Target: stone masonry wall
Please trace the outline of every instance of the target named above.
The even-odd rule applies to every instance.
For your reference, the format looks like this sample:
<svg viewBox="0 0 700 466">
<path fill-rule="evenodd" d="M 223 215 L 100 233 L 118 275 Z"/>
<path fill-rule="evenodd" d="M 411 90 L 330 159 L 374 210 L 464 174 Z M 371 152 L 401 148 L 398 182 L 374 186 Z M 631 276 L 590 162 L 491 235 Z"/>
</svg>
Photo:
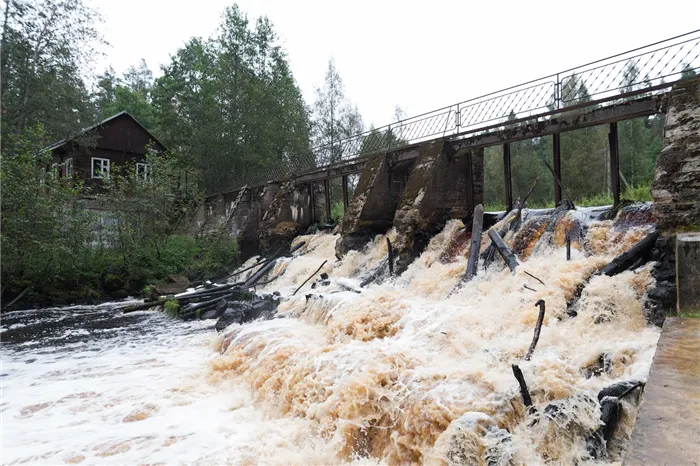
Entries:
<svg viewBox="0 0 700 466">
<path fill-rule="evenodd" d="M 653 206 L 658 226 L 664 231 L 672 231 L 688 229 L 696 229 L 700 227 L 700 80 L 695 80 L 675 86 L 671 93 L 667 111 L 664 133 L 664 147 L 657 160 L 655 176 L 652 186 Z"/>
</svg>

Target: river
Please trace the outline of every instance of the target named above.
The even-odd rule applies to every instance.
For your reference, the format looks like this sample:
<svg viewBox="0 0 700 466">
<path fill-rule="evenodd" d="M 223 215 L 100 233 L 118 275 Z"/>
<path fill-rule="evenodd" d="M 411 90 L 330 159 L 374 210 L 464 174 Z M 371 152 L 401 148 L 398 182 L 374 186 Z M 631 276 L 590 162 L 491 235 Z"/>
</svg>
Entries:
<svg viewBox="0 0 700 466">
<path fill-rule="evenodd" d="M 261 292 L 279 291 L 284 296 L 275 319 L 230 327 L 222 336 L 213 331 L 214 321 L 181 322 L 151 311 L 122 315 L 113 311 L 114 304 L 16 312 L 2 316 L 2 464 L 453 464 L 607 464 L 620 462 L 635 415 L 630 408 L 623 417 L 616 446 L 607 458 L 591 458 L 584 438 L 600 425 L 600 410 L 594 399 L 599 389 L 619 381 L 646 379 L 659 335 L 658 328 L 647 325 L 643 312 L 644 295 L 653 283 L 649 264 L 613 277 L 594 276 L 583 290 L 573 318 L 566 314 L 567 304 L 589 275 L 640 239 L 652 227 L 647 221 L 597 221 L 575 211 L 545 228 L 535 219 L 505 239 L 520 254 L 521 266 L 510 274 L 499 258 L 467 285 L 453 292 L 465 270 L 467 245 L 460 221 L 450 221 L 400 278 L 385 276 L 386 236 L 395 240 L 395 231 L 379 236 L 362 252 L 351 252 L 341 261 L 335 261 L 335 235 L 324 233 L 297 238 L 307 243 L 292 258 L 279 261 Z M 523 361 L 539 311 L 534 302 L 544 298 L 548 307 L 541 336 L 531 361 Z M 510 366 L 520 364 L 537 409 L 529 414 L 523 405 Z M 561 232 L 574 224 L 585 226 L 572 247 L 572 261 L 565 261 Z M 308 283 L 295 297 L 291 294 L 325 259 L 329 282 Z M 381 278 L 361 290 L 360 283 L 373 273 Z"/>
</svg>

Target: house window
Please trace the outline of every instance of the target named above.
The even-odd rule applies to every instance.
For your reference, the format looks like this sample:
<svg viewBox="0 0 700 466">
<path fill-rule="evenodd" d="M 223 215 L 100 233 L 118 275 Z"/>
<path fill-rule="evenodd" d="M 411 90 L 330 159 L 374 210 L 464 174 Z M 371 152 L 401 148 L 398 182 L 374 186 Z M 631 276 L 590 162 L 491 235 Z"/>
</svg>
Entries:
<svg viewBox="0 0 700 466">
<path fill-rule="evenodd" d="M 150 164 L 144 163 L 136 163 L 136 173 L 137 179 L 143 181 L 151 179 L 151 168 Z"/>
<path fill-rule="evenodd" d="M 51 166 L 50 174 L 49 174 L 52 179 L 57 179 L 58 177 L 59 172 L 59 168 L 57 163 L 52 163 Z"/>
<path fill-rule="evenodd" d="M 73 174 L 73 159 L 71 158 L 67 158 L 64 163 L 65 165 L 65 177 L 70 178 L 72 178 Z"/>
<path fill-rule="evenodd" d="M 92 178 L 105 179 L 109 179 L 110 165 L 110 159 L 98 158 L 92 157 Z"/>
</svg>

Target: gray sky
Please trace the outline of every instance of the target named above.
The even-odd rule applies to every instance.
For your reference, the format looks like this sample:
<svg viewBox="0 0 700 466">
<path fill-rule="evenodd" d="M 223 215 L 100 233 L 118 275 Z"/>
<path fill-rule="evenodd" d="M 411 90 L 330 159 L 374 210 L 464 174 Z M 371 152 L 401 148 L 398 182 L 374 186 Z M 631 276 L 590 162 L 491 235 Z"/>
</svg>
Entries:
<svg viewBox="0 0 700 466">
<path fill-rule="evenodd" d="M 569 68 L 610 55 L 700 28 L 700 0 L 659 0 L 517 1 L 385 1 L 239 0 L 238 5 L 251 19 L 265 14 L 270 18 L 288 54 L 293 72 L 308 104 L 313 102 L 315 88 L 321 84 L 329 57 L 333 57 L 344 82 L 347 96 L 356 103 L 366 124 L 380 125 L 391 122 L 397 104 L 410 116 Z M 104 35 L 110 45 L 95 66 L 98 73 L 111 64 L 119 74 L 143 58 L 157 76 L 160 65 L 192 36 L 209 37 L 218 26 L 222 11 L 234 2 L 224 0 L 174 1 L 152 0 L 91 0 L 105 18 Z"/>
</svg>

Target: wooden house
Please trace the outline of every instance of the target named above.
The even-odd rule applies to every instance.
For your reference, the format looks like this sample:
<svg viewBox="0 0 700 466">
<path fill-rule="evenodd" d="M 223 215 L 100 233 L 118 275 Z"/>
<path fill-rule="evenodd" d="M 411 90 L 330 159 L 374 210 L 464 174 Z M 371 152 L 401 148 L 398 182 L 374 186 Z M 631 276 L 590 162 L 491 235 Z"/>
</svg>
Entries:
<svg viewBox="0 0 700 466">
<path fill-rule="evenodd" d="M 89 186 L 100 186 L 102 178 L 107 178 L 114 167 L 129 166 L 139 178 L 146 179 L 150 177 L 150 169 L 146 157 L 148 151 L 164 152 L 166 148 L 148 130 L 125 110 L 82 131 L 77 135 L 58 142 L 45 149 L 52 152 L 52 172 L 63 177 L 81 179 Z"/>
</svg>

